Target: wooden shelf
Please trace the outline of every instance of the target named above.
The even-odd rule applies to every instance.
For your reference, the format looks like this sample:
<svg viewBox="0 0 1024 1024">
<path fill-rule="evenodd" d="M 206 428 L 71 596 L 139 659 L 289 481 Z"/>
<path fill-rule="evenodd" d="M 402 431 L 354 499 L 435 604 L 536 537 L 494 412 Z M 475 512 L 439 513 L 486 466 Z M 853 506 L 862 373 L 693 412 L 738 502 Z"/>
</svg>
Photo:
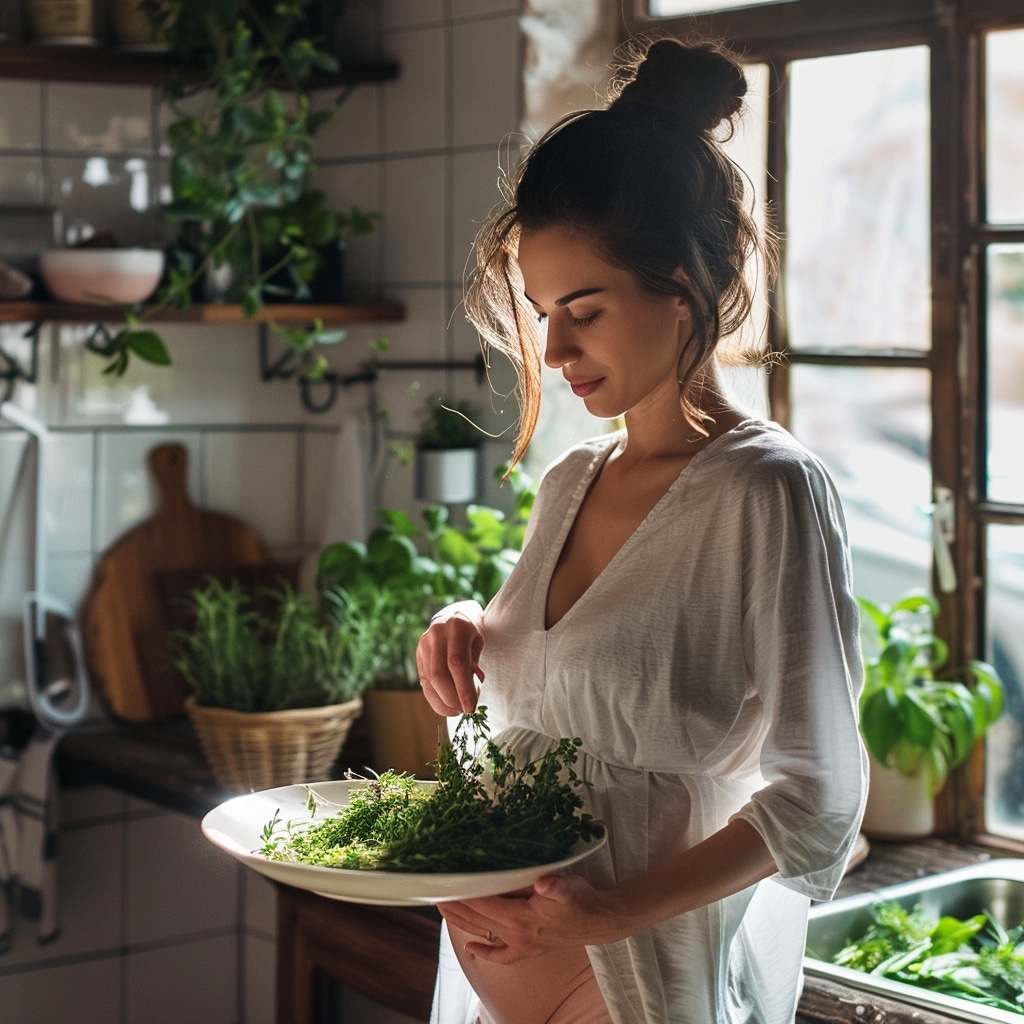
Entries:
<svg viewBox="0 0 1024 1024">
<path fill-rule="evenodd" d="M 189 76 L 192 72 L 165 53 L 127 51 L 98 46 L 66 46 L 22 44 L 0 45 L 0 78 L 30 79 L 43 81 L 112 84 L 160 85 L 176 74 Z M 351 63 L 333 75 L 319 76 L 309 84 L 313 88 L 341 87 L 395 79 L 399 73 L 397 63 L 389 61 Z"/>
<path fill-rule="evenodd" d="M 175 308 L 164 309 L 150 316 L 143 315 L 143 319 L 151 323 L 178 323 L 220 325 L 275 323 L 288 326 L 306 326 L 319 319 L 327 326 L 363 323 L 402 321 L 405 317 L 405 309 L 399 302 L 378 302 L 363 304 L 326 304 L 284 303 L 265 305 L 261 312 L 247 318 L 239 305 L 217 304 L 196 304 L 186 311 Z M 74 305 L 26 300 L 2 300 L 0 304 L 0 323 L 103 323 L 120 321 L 124 317 L 121 308 L 98 305 Z"/>
</svg>

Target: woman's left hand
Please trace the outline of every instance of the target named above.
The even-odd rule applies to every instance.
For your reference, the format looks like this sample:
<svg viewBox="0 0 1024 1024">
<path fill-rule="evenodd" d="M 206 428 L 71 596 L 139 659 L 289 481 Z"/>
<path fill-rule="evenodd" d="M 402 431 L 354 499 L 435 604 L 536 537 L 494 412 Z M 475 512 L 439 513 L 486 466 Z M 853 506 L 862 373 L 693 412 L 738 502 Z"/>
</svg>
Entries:
<svg viewBox="0 0 1024 1024">
<path fill-rule="evenodd" d="M 634 933 L 640 926 L 636 923 L 627 923 L 626 916 L 617 910 L 612 891 L 598 891 L 581 877 L 569 875 L 548 875 L 536 880 L 532 890 L 521 894 L 440 903 L 437 908 L 448 924 L 473 937 L 465 945 L 466 952 L 477 958 L 501 964 L 510 964 L 561 947 L 602 944 L 618 940 Z"/>
</svg>

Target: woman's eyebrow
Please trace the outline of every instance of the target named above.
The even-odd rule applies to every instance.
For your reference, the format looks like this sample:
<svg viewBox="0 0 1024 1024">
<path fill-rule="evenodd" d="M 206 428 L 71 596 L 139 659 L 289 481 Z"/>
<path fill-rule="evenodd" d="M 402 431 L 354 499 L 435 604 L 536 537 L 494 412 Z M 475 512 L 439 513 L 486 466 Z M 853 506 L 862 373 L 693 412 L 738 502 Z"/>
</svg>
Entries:
<svg viewBox="0 0 1024 1024">
<path fill-rule="evenodd" d="M 602 292 L 603 288 L 596 287 L 581 289 L 573 292 L 556 300 L 554 304 L 559 307 L 565 306 L 577 299 Z M 530 302 L 535 305 L 537 304 L 529 295 L 524 292 L 524 297 Z"/>
</svg>

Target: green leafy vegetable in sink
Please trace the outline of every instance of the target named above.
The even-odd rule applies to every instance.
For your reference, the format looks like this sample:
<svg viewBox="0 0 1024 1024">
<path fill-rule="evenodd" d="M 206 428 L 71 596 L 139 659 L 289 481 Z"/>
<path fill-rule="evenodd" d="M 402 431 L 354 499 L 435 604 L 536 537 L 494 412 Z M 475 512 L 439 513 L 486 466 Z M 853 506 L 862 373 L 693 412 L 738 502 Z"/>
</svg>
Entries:
<svg viewBox="0 0 1024 1024">
<path fill-rule="evenodd" d="M 851 942 L 832 959 L 834 964 L 923 988 L 948 996 L 1017 1013 L 1024 1013 L 1024 922 L 1006 931 L 987 910 L 962 921 L 949 915 L 936 919 L 926 914 L 918 904 L 909 911 L 896 902 L 884 902 L 872 907 L 874 921 L 863 936 Z"/>
<path fill-rule="evenodd" d="M 573 769 L 580 739 L 563 739 L 545 755 L 520 767 L 512 753 L 487 737 L 486 708 L 461 717 L 450 747 L 441 749 L 437 785 L 426 788 L 408 776 L 386 771 L 353 793 L 348 804 L 327 819 L 283 823 L 276 817 L 263 828 L 261 853 L 271 859 L 328 867 L 415 872 L 469 872 L 505 870 L 550 863 L 567 857 L 579 839 L 588 841 L 603 836 L 603 826 L 581 811 L 583 802 L 578 790 L 584 784 Z M 321 801 L 311 790 L 308 808 L 314 813 Z"/>
</svg>

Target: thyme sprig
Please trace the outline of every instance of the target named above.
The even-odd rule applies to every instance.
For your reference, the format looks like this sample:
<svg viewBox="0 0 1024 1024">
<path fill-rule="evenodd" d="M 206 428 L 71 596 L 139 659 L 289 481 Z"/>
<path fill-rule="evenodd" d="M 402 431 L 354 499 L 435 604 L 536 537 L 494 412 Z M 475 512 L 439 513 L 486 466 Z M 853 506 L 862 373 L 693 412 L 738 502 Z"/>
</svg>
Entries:
<svg viewBox="0 0 1024 1024">
<path fill-rule="evenodd" d="M 281 823 L 278 815 L 263 828 L 261 853 L 270 859 L 330 867 L 428 873 L 498 871 L 550 863 L 567 857 L 577 842 L 601 838 L 605 828 L 585 812 L 579 790 L 586 784 L 574 770 L 580 739 L 562 739 L 545 755 L 520 765 L 513 752 L 489 739 L 485 706 L 475 711 L 460 718 L 450 746 L 442 749 L 438 763 L 438 785 L 426 789 L 409 776 L 386 771 L 352 793 L 348 805 L 326 819 L 315 820 L 319 797 L 310 791 L 311 819 Z"/>
</svg>

